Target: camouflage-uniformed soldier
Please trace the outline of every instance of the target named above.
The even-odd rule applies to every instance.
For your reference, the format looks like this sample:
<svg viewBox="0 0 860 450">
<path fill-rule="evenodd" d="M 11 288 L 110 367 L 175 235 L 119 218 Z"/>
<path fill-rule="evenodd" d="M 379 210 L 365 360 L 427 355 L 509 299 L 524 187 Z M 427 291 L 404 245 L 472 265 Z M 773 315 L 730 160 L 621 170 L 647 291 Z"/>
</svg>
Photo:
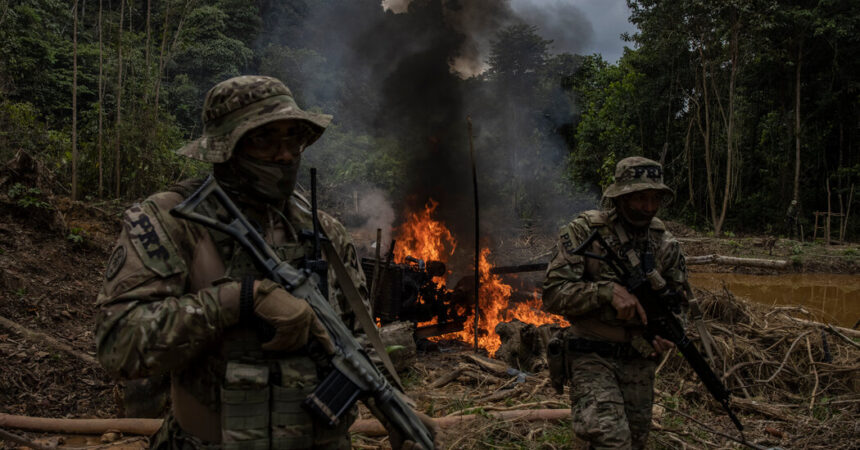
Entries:
<svg viewBox="0 0 860 450">
<path fill-rule="evenodd" d="M 672 348 L 675 344 L 658 336 L 649 343 L 643 336 L 643 323 L 648 319 L 637 298 L 624 288 L 610 268 L 600 260 L 586 259 L 571 252 L 594 231 L 598 230 L 615 252 L 632 265 L 645 264 L 644 270 L 656 269 L 672 288 L 689 295 L 685 262 L 678 243 L 655 214 L 662 204 L 672 199 L 674 193 L 662 182 L 662 167 L 657 162 L 641 157 L 628 157 L 617 163 L 614 182 L 604 193 L 604 204 L 608 209 L 586 211 L 561 229 L 554 255 L 548 267 L 543 288 L 543 303 L 546 311 L 564 316 L 572 324 L 562 335 L 565 366 L 563 376 L 569 380 L 574 433 L 595 448 L 644 448 L 650 428 L 655 362 L 657 354 Z"/>
<path fill-rule="evenodd" d="M 215 448 L 233 449 L 350 448 L 348 429 L 355 417 L 355 410 L 336 430 L 325 428 L 300 409 L 300 403 L 317 383 L 317 366 L 306 344 L 315 339 L 323 350 L 332 350 L 329 337 L 307 303 L 262 276 L 242 248 L 228 236 L 170 215 L 169 211 L 202 184 L 203 179 L 184 182 L 168 191 L 155 194 L 124 212 L 122 233 L 108 263 L 105 280 L 97 301 L 99 309 L 96 335 L 99 360 L 111 374 L 126 379 L 170 373 L 172 409 L 159 433 L 153 438 L 152 447 L 163 449 Z M 332 117 L 300 110 L 289 89 L 273 77 L 241 76 L 219 83 L 208 92 L 203 109 L 204 135 L 181 148 L 177 153 L 213 164 L 215 178 L 283 260 L 299 267 L 312 253 L 312 242 L 301 233 L 312 229 L 311 204 L 294 190 L 302 151 L 320 137 Z M 341 223 L 320 211 L 321 226 L 361 291 L 366 291 L 364 274 L 359 268 L 355 248 Z M 332 305 L 349 327 L 355 320 L 330 264 L 328 293 Z M 275 328 L 275 337 L 263 343 L 252 326 L 255 315 Z M 214 201 L 199 208 L 213 217 L 220 213 Z"/>
</svg>

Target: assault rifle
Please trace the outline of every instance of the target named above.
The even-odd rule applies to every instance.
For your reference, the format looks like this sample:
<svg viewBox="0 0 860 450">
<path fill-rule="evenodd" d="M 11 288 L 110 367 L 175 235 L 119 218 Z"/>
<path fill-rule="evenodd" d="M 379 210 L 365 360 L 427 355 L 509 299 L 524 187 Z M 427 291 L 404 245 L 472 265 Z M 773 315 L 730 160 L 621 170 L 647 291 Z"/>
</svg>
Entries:
<svg viewBox="0 0 860 450">
<path fill-rule="evenodd" d="M 654 270 L 646 274 L 641 263 L 629 270 L 622 259 L 618 256 L 596 230 L 571 253 L 600 260 L 608 265 L 629 291 L 636 296 L 646 313 L 647 321 L 645 336 L 649 342 L 658 335 L 673 342 L 696 373 L 712 396 L 720 403 L 741 434 L 744 428 L 729 406 L 729 393 L 698 350 L 686 335 L 683 327 L 672 313 L 672 309 L 678 309 L 681 299 L 681 295 L 670 290 L 660 275 Z M 602 255 L 588 251 L 594 242 L 598 243 L 606 254 Z"/>
<path fill-rule="evenodd" d="M 385 377 L 371 361 L 362 347 L 343 323 L 328 301 L 320 292 L 318 275 L 306 268 L 298 269 L 281 260 L 213 178 L 211 175 L 195 193 L 171 210 L 172 215 L 195 222 L 231 236 L 247 251 L 258 268 L 269 278 L 297 297 L 306 300 L 328 332 L 336 348 L 336 352 L 331 358 L 331 370 L 302 404 L 305 409 L 331 426 L 338 424 L 343 414 L 348 411 L 360 397 L 364 402 L 369 398 L 374 399 L 374 405 L 385 417 L 387 421 L 401 432 L 404 440 L 411 440 L 429 450 L 434 448 L 432 436 L 414 412 L 394 390 Z M 211 197 L 228 213 L 223 217 L 210 217 L 195 211 L 198 206 Z"/>
</svg>

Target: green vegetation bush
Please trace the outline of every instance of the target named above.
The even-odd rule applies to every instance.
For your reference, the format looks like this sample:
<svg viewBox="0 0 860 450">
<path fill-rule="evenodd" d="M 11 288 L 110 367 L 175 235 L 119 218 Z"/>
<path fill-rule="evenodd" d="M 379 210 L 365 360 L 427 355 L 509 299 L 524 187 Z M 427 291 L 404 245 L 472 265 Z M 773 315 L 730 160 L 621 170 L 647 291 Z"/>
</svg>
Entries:
<svg viewBox="0 0 860 450">
<path fill-rule="evenodd" d="M 38 187 L 29 187 L 25 186 L 20 183 L 16 183 L 11 186 L 7 192 L 8 197 L 12 200 L 14 200 L 16 205 L 22 208 L 27 208 L 50 209 L 51 205 L 47 202 L 43 200 L 43 193 Z"/>
</svg>

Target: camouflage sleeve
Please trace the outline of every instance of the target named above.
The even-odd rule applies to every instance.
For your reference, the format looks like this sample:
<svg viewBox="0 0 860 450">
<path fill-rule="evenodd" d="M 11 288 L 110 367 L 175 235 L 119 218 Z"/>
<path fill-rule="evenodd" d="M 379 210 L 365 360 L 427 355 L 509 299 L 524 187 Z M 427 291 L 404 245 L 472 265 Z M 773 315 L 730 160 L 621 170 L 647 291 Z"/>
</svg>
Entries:
<svg viewBox="0 0 860 450">
<path fill-rule="evenodd" d="M 584 258 L 570 253 L 582 242 L 586 240 L 590 230 L 583 220 L 577 219 L 561 228 L 553 256 L 548 266 L 543 287 L 543 309 L 551 313 L 572 317 L 579 316 L 596 309 L 612 300 L 612 281 L 593 281 L 585 279 L 586 262 Z"/>
<path fill-rule="evenodd" d="M 681 304 L 683 314 L 681 315 L 681 319 L 686 320 L 689 306 L 689 301 L 692 295 L 692 291 L 689 284 L 687 270 L 684 256 L 679 243 L 669 231 L 664 231 L 661 241 L 659 253 L 659 266 L 661 274 L 666 281 L 669 287 L 674 291 L 683 293 L 685 301 Z"/>
<path fill-rule="evenodd" d="M 155 375 L 178 367 L 187 362 L 227 326 L 238 321 L 238 308 L 224 308 L 220 305 L 230 302 L 238 303 L 239 283 L 231 282 L 193 292 L 187 290 L 189 278 L 188 257 L 195 241 L 192 228 L 168 215 L 169 207 L 179 201 L 177 193 L 156 194 L 141 205 L 135 205 L 124 213 L 122 231 L 107 265 L 104 282 L 97 300 L 98 309 L 96 331 L 97 354 L 100 361 L 110 374 L 124 378 L 134 378 Z"/>
</svg>

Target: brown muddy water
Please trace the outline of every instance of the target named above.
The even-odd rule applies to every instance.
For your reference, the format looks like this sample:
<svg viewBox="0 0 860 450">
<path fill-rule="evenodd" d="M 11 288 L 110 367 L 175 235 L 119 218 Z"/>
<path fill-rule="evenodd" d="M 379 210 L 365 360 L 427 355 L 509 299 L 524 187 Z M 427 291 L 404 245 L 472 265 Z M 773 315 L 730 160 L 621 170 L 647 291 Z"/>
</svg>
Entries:
<svg viewBox="0 0 860 450">
<path fill-rule="evenodd" d="M 762 304 L 784 306 L 803 306 L 818 320 L 849 328 L 853 327 L 860 318 L 860 275 L 824 274 L 802 274 L 758 275 L 715 273 L 700 273 L 692 272 L 690 276 L 691 284 L 695 287 L 717 292 L 722 290 L 723 285 L 736 296 L 743 297 Z"/>
</svg>

